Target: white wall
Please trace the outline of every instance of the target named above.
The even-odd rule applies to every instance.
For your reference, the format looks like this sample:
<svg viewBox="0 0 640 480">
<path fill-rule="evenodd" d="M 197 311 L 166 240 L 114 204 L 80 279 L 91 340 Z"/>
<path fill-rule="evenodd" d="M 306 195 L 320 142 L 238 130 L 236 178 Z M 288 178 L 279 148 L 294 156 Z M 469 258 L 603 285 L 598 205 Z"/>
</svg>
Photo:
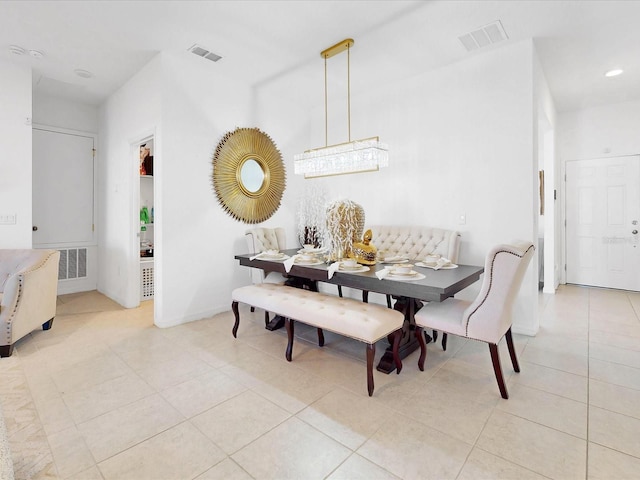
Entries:
<svg viewBox="0 0 640 480">
<path fill-rule="evenodd" d="M 253 226 L 242 223 L 227 215 L 217 201 L 212 185 L 212 156 L 223 135 L 237 127 L 256 127 L 268 134 L 282 153 L 287 169 L 287 184 L 281 207 L 263 226 L 281 226 L 286 228 L 289 245 L 294 247 L 295 183 L 302 184 L 301 179 L 294 179 L 289 168 L 293 154 L 300 147 L 300 130 L 305 128 L 304 113 L 270 95 L 268 85 L 254 90 L 247 83 L 224 77 L 224 65 L 208 62 L 187 53 L 175 54 L 163 53 L 162 136 L 162 162 L 155 164 L 156 188 L 156 263 L 161 263 L 156 268 L 156 325 L 168 326 L 206 317 L 230 309 L 231 289 L 250 282 L 249 269 L 239 266 L 233 255 L 247 252 L 244 232 Z"/>
<path fill-rule="evenodd" d="M 16 223 L 12 225 L 0 225 L 0 248 L 32 248 L 32 132 L 31 128 L 32 108 L 32 77 L 31 70 L 0 61 L 0 139 L 0 215 L 15 215 Z"/>
<path fill-rule="evenodd" d="M 558 115 L 558 150 L 561 161 L 564 162 L 572 160 L 611 157 L 636 154 L 640 153 L 640 101 L 634 101 L 597 107 L 576 111 L 562 113 Z"/>
<path fill-rule="evenodd" d="M 99 269 L 98 290 L 127 308 L 139 305 L 139 286 L 136 282 L 139 266 L 139 241 L 135 234 L 139 228 L 139 210 L 138 147 L 135 143 L 152 133 L 156 133 L 154 167 L 162 161 L 160 118 L 162 101 L 160 90 L 161 61 L 158 55 L 105 102 L 99 109 L 99 130 L 100 134 L 98 176 L 99 180 L 98 195 Z"/>
<path fill-rule="evenodd" d="M 34 93 L 33 100 L 33 123 L 36 124 L 56 127 L 84 132 L 98 133 L 98 106 L 91 105 L 55 97 L 48 95 Z"/>
</svg>

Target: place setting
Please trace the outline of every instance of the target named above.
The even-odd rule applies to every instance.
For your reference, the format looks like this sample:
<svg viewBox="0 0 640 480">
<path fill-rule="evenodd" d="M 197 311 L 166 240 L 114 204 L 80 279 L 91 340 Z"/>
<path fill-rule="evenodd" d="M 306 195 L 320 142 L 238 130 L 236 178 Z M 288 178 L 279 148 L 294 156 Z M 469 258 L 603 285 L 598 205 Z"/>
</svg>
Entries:
<svg viewBox="0 0 640 480">
<path fill-rule="evenodd" d="M 408 263 L 410 260 L 407 255 L 385 255 L 385 252 L 379 250 L 377 257 L 377 263 L 388 264 L 397 264 Z"/>
<path fill-rule="evenodd" d="M 457 264 L 453 264 L 450 260 L 440 255 L 428 255 L 424 260 L 420 261 L 415 264 L 418 267 L 422 267 L 429 268 L 434 270 L 438 270 L 443 269 L 443 270 L 459 268 Z"/>
<path fill-rule="evenodd" d="M 283 253 L 278 250 L 274 249 L 270 249 L 262 252 L 251 257 L 250 256 L 250 260 L 258 259 L 278 261 L 283 260 L 290 258 L 289 255 Z"/>
<path fill-rule="evenodd" d="M 414 270 L 414 264 L 403 263 L 401 264 L 387 266 L 383 269 L 376 272 L 376 276 L 381 280 L 386 279 L 398 281 L 414 281 L 426 278 L 425 275 Z"/>
</svg>

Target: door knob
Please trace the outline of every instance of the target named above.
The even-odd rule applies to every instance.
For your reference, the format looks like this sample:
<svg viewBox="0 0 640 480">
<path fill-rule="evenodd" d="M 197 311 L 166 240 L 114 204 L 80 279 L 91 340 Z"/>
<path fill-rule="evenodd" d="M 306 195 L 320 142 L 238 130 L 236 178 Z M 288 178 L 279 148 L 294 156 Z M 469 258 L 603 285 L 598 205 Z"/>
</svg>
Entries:
<svg viewBox="0 0 640 480">
<path fill-rule="evenodd" d="M 34 225 L 33 227 L 32 225 L 32 231 L 34 231 L 34 232 L 38 230 L 38 227 Z"/>
<path fill-rule="evenodd" d="M 635 235 L 638 234 L 638 230 L 633 230 L 632 233 L 633 234 Z"/>
</svg>

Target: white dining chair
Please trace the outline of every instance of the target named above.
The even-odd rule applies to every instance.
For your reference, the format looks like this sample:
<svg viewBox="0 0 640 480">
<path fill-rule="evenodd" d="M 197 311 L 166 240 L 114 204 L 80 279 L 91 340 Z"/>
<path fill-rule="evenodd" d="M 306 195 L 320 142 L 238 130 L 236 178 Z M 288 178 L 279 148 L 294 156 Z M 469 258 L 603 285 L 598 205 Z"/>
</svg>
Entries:
<svg viewBox="0 0 640 480">
<path fill-rule="evenodd" d="M 259 253 L 268 250 L 275 250 L 282 251 L 286 249 L 286 236 L 284 228 L 280 227 L 272 228 L 257 227 L 246 230 L 245 236 L 249 253 Z M 267 283 L 282 284 L 286 283 L 287 277 L 277 272 L 270 272 L 266 274 L 262 269 L 251 268 L 251 278 L 253 284 Z M 265 312 L 265 325 L 269 324 L 269 312 Z M 255 307 L 250 307 L 253 313 Z"/>
<path fill-rule="evenodd" d="M 420 370 L 424 370 L 426 355 L 426 345 L 423 329 L 430 329 L 488 343 L 495 375 L 502 397 L 508 400 L 508 394 L 499 358 L 498 343 L 505 336 L 514 371 L 520 372 L 511 332 L 513 303 L 518 293 L 525 273 L 536 248 L 531 242 L 514 242 L 508 245 L 498 245 L 491 249 L 485 261 L 483 282 L 478 296 L 472 301 L 450 298 L 442 302 L 431 302 L 415 314 L 416 332 L 421 350 L 418 363 Z"/>
</svg>

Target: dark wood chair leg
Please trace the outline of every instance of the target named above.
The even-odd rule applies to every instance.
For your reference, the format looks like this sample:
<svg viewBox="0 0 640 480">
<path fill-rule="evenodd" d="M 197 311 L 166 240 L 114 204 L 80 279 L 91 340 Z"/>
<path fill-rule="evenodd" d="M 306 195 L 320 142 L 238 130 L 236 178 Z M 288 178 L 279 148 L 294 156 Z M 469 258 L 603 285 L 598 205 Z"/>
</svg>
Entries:
<svg viewBox="0 0 640 480">
<path fill-rule="evenodd" d="M 255 308 L 256 307 L 252 306 L 251 305 L 250 310 L 252 313 L 255 312 Z"/>
<path fill-rule="evenodd" d="M 368 344 L 366 349 L 367 369 L 367 384 L 368 392 L 369 396 L 372 396 L 374 390 L 373 367 L 373 363 L 375 355 L 375 344 Z"/>
<path fill-rule="evenodd" d="M 363 290 L 362 293 L 362 300 L 364 303 L 368 303 L 368 296 L 369 292 L 365 290 Z"/>
<path fill-rule="evenodd" d="M 285 327 L 287 332 L 288 340 L 285 355 L 286 359 L 290 362 L 292 358 L 292 351 L 294 336 L 294 321 L 288 318 L 285 318 Z"/>
<path fill-rule="evenodd" d="M 237 301 L 233 301 L 231 306 L 235 317 L 235 322 L 232 331 L 234 338 L 237 338 L 237 332 L 239 325 L 239 316 L 238 303 Z"/>
<path fill-rule="evenodd" d="M 52 318 L 46 322 L 42 324 L 42 329 L 44 330 L 48 330 L 51 328 L 55 317 L 53 318 Z"/>
<path fill-rule="evenodd" d="M 264 317 L 265 323 L 265 327 L 268 326 L 270 321 L 269 316 L 269 312 L 267 311 L 265 311 Z"/>
<path fill-rule="evenodd" d="M 392 349 L 393 357 L 396 367 L 397 374 L 399 374 L 402 369 L 402 362 L 399 353 L 399 347 L 400 341 L 402 337 L 402 328 L 393 333 L 393 340 Z"/>
<path fill-rule="evenodd" d="M 343 298 L 342 286 L 340 285 L 338 285 L 338 293 L 339 297 Z"/>
<path fill-rule="evenodd" d="M 392 306 L 391 295 L 387 294 L 386 297 L 387 303 L 387 307 L 390 309 L 392 309 Z"/>
<path fill-rule="evenodd" d="M 505 384 L 499 356 L 498 345 L 496 344 L 488 344 L 490 351 L 494 370 L 496 378 L 500 391 L 502 398 L 507 399 L 509 398 L 506 386 Z"/>
<path fill-rule="evenodd" d="M 447 351 L 446 350 L 448 335 L 447 333 L 443 332 L 442 341 L 442 345 L 443 351 Z"/>
<path fill-rule="evenodd" d="M 325 343 L 325 341 L 323 331 L 321 328 L 317 328 L 318 338 L 318 343 L 320 347 L 323 347 Z"/>
<path fill-rule="evenodd" d="M 520 372 L 520 369 L 517 358 L 513 342 L 511 328 L 509 328 L 505 335 L 509 353 L 511 358 L 512 364 L 515 372 Z"/>
<path fill-rule="evenodd" d="M 9 345 L 6 345 L 0 346 L 0 358 L 10 357 L 12 355 L 13 349 L 13 344 Z"/>
<path fill-rule="evenodd" d="M 427 351 L 426 342 L 425 340 L 423 328 L 419 326 L 416 326 L 415 334 L 418 340 L 420 346 L 420 350 L 421 350 L 419 359 L 418 364 L 420 370 L 424 372 L 424 364 L 426 359 Z"/>
</svg>

